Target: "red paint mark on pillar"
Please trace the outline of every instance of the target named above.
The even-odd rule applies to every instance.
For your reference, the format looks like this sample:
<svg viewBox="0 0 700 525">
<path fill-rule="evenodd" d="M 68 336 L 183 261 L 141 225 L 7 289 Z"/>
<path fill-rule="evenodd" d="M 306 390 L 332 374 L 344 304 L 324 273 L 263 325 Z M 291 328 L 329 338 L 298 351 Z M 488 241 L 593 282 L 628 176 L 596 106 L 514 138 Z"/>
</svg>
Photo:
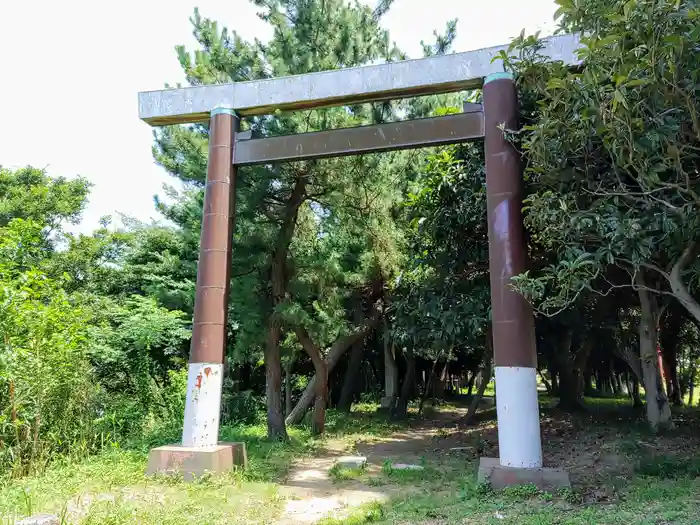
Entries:
<svg viewBox="0 0 700 525">
<path fill-rule="evenodd" d="M 202 382 L 202 377 L 201 373 L 199 374 L 198 374 L 196 379 L 195 388 L 199 390 L 201 388 Z"/>
<path fill-rule="evenodd" d="M 204 370 L 205 375 L 208 377 L 211 372 L 211 367 L 206 367 Z"/>
</svg>

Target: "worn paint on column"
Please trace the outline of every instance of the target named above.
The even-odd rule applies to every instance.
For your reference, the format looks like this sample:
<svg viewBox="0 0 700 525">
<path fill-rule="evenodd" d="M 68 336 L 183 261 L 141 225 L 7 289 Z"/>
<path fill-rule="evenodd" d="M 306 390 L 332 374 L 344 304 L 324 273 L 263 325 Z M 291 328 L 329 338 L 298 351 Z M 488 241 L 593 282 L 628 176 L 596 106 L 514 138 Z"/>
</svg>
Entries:
<svg viewBox="0 0 700 525">
<path fill-rule="evenodd" d="M 542 467 L 542 460 L 536 374 L 536 354 L 533 313 L 529 303 L 510 287 L 510 278 L 526 270 L 527 256 L 522 218 L 522 175 L 519 152 L 504 137 L 503 129 L 518 130 L 518 104 L 515 84 L 510 73 L 496 73 L 486 78 L 483 89 L 489 255 L 493 334 L 500 463 L 504 466 L 527 468 Z"/>
<path fill-rule="evenodd" d="M 219 363 L 191 363 L 188 367 L 188 375 L 187 398 L 185 410 L 182 444 L 191 447 L 212 446 L 217 444 L 220 414 L 220 404 L 223 375 L 223 365 Z"/>
<path fill-rule="evenodd" d="M 208 446 L 217 444 L 223 374 L 231 258 L 231 247 L 235 209 L 235 194 L 234 139 L 239 120 L 230 109 L 218 108 L 211 112 L 209 143 L 209 153 L 202 221 L 191 348 L 183 434 L 183 446 Z"/>
</svg>

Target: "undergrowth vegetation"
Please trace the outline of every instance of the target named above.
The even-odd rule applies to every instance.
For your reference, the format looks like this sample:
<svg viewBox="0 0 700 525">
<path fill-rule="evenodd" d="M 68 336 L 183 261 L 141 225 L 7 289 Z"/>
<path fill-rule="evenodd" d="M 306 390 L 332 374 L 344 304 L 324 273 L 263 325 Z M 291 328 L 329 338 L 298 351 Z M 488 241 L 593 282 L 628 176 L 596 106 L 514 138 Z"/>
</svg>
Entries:
<svg viewBox="0 0 700 525">
<path fill-rule="evenodd" d="M 643 425 L 631 428 L 613 399 L 590 413 L 569 421 L 544 408 L 545 418 L 556 417 L 556 426 L 542 428 L 551 454 L 560 448 L 574 460 L 569 463 L 574 484 L 572 489 L 545 492 L 529 485 L 508 488 L 498 493 L 476 479 L 477 456 L 449 450 L 457 442 L 461 449 L 479 450 L 479 446 L 494 439 L 491 416 L 467 433 L 451 424 L 429 434 L 429 440 L 407 457 L 400 447 L 386 449 L 388 443 L 399 442 L 436 424 L 416 418 L 407 423 L 388 422 L 384 416 L 368 411 L 329 414 L 332 424 L 323 440 L 311 436 L 309 425 L 291 429 L 289 442 L 267 441 L 265 421 L 251 425 L 242 424 L 222 427 L 222 440 L 245 442 L 248 450 L 249 468 L 218 476 L 205 476 L 190 484 L 175 476 L 143 476 L 149 448 L 171 441 L 177 436 L 166 431 L 141 442 L 133 441 L 128 449 L 114 445 L 86 459 L 57 459 L 42 473 L 0 482 L 0 514 L 4 519 L 49 511 L 74 524 L 101 523 L 185 523 L 195 514 L 201 523 L 273 523 L 283 515 L 290 496 L 283 488 L 291 466 L 328 453 L 327 446 L 342 446 L 345 454 L 369 453 L 370 464 L 358 469 L 331 468 L 328 474 L 335 491 L 366 490 L 385 496 L 387 500 L 332 512 L 318 523 L 326 525 L 384 524 L 438 522 L 447 525 L 470 523 L 580 524 L 601 523 L 669 523 L 691 524 L 700 510 L 700 477 L 692 457 L 700 444 L 696 438 L 688 437 L 679 451 L 677 437 L 661 437 L 652 450 L 646 442 L 652 436 Z M 578 428 L 572 440 L 597 442 L 620 456 L 600 470 L 590 462 L 596 450 L 567 448 L 567 437 L 563 429 Z M 459 414 L 460 404 L 435 410 L 444 423 L 446 414 Z M 374 446 L 402 456 L 383 460 L 371 452 Z M 403 461 L 422 467 L 411 469 L 393 467 Z M 694 426 L 700 415 L 695 410 L 686 415 Z M 649 450 L 641 461 L 639 446 Z"/>
</svg>

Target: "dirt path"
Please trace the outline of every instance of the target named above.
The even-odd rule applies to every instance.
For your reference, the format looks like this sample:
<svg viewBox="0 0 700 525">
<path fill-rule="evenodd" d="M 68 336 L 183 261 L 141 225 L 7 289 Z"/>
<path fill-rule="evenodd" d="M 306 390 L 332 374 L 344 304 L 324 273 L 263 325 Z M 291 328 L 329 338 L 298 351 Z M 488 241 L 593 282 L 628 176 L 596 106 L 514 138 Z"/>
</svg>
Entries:
<svg viewBox="0 0 700 525">
<path fill-rule="evenodd" d="M 286 506 L 278 525 L 312 524 L 325 517 L 343 518 L 357 506 L 376 501 L 383 502 L 404 488 L 389 485 L 371 486 L 358 480 L 351 480 L 335 483 L 328 473 L 341 455 L 359 455 L 367 458 L 367 474 L 378 474 L 386 462 L 413 464 L 437 460 L 436 454 L 443 454 L 452 447 L 464 448 L 461 442 L 451 443 L 445 428 L 454 427 L 467 410 L 459 408 L 447 411 L 434 411 L 429 419 L 425 419 L 406 429 L 386 437 L 375 437 L 354 443 L 354 451 L 345 440 L 329 440 L 322 450 L 314 456 L 299 459 L 291 468 L 286 483 L 280 487 L 280 494 L 287 499 Z"/>
<path fill-rule="evenodd" d="M 347 443 L 340 440 L 327 441 L 321 452 L 312 457 L 301 458 L 292 466 L 285 484 L 280 487 L 280 494 L 288 500 L 278 525 L 312 524 L 329 515 L 338 518 L 344 516 L 354 507 L 374 501 L 383 501 L 388 497 L 377 488 L 370 487 L 358 481 L 344 482 L 340 485 L 335 483 L 328 473 L 340 457 L 348 453 Z"/>
<path fill-rule="evenodd" d="M 325 517 L 331 516 L 336 518 L 343 517 L 354 507 L 374 501 L 385 501 L 389 496 L 379 487 L 370 487 L 360 482 L 343 482 L 342 486 L 335 484 L 328 474 L 335 462 L 336 457 L 314 457 L 301 461 L 293 467 L 286 483 L 280 490 L 282 496 L 287 498 L 285 509 L 278 525 L 312 524 Z"/>
</svg>

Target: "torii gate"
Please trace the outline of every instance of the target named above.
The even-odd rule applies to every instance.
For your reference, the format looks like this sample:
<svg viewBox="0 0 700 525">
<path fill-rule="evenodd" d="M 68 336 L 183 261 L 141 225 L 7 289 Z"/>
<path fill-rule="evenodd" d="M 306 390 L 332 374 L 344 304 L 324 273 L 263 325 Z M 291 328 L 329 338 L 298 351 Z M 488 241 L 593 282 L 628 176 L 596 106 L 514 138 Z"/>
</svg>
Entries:
<svg viewBox="0 0 700 525">
<path fill-rule="evenodd" d="M 506 45 L 491 48 L 414 60 L 262 80 L 139 93 L 139 117 L 150 125 L 157 126 L 210 121 L 209 156 L 205 194 L 182 444 L 151 450 L 149 471 L 180 471 L 188 476 L 228 469 L 236 462 L 245 461 L 244 446 L 218 443 L 218 437 L 230 272 L 230 260 L 235 210 L 235 185 L 238 166 L 244 166 L 450 144 L 485 139 L 490 280 L 500 459 L 481 459 L 480 474 L 496 485 L 531 482 L 541 485 L 569 484 L 563 471 L 542 468 L 533 313 L 527 301 L 507 286 L 511 277 L 527 269 L 521 210 L 521 170 L 519 154 L 505 139 L 499 126 L 517 130 L 518 106 L 515 82 L 493 59 Z M 483 106 L 465 105 L 465 113 L 384 124 L 257 139 L 239 129 L 240 117 L 384 100 L 476 89 L 483 89 Z M 552 59 L 576 65 L 577 35 L 564 35 L 547 39 L 542 53 Z"/>
</svg>

